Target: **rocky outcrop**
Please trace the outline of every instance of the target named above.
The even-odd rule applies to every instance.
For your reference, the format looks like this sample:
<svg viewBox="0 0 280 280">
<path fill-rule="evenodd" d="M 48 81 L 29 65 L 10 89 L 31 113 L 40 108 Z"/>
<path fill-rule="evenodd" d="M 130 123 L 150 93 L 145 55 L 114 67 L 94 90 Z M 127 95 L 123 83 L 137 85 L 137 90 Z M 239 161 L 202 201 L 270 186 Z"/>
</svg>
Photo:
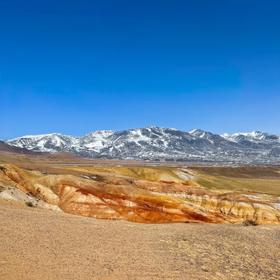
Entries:
<svg viewBox="0 0 280 280">
<path fill-rule="evenodd" d="M 133 177 L 115 174 L 103 175 L 97 174 L 93 176 L 89 174 L 71 175 L 65 175 L 43 174 L 37 171 L 28 171 L 9 164 L 0 165 L 0 184 L 2 188 L 9 187 L 16 188 L 50 205 L 56 206 L 67 213 L 104 219 L 116 219 L 147 223 L 182 222 L 234 223 L 240 223 L 251 220 L 261 224 L 280 224 L 280 211 L 276 197 L 268 197 L 263 201 L 261 196 L 249 196 L 245 194 L 225 193 L 207 190 L 192 180 L 163 181 L 149 180 L 137 178 L 137 174 Z"/>
</svg>

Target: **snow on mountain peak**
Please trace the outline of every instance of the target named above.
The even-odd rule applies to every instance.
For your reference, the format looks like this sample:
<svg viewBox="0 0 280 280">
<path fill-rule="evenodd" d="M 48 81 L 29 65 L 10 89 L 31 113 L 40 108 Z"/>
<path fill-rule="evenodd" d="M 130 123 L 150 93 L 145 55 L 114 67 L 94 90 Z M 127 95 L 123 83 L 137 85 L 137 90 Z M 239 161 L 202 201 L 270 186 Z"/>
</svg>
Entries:
<svg viewBox="0 0 280 280">
<path fill-rule="evenodd" d="M 272 135 L 268 135 L 270 134 L 259 131 L 253 131 L 251 132 L 241 132 L 230 134 L 226 133 L 222 135 L 221 136 L 228 140 L 235 142 L 238 142 L 246 140 L 247 141 L 257 141 L 274 140 L 279 136 Z"/>
<path fill-rule="evenodd" d="M 47 134 L 30 135 L 26 135 L 18 137 L 8 140 L 8 141 L 12 141 L 26 138 L 30 139 L 34 139 L 34 140 L 43 138 L 44 137 L 51 137 L 57 135 L 62 135 L 59 133 L 49 133 Z"/>
<path fill-rule="evenodd" d="M 86 135 L 87 136 L 94 136 L 92 137 L 97 136 L 102 136 L 107 137 L 113 134 L 115 132 L 112 130 L 96 130 L 98 131 L 94 131 Z"/>
<path fill-rule="evenodd" d="M 120 131 L 103 130 L 95 131 L 81 137 L 73 137 L 56 133 L 37 135 L 32 135 L 20 137 L 7 141 L 8 144 L 19 147 L 35 151 L 52 152 L 71 152 L 79 155 L 93 157 L 103 157 L 129 159 L 158 159 L 181 160 L 190 159 L 194 160 L 221 161 L 233 162 L 238 161 L 247 163 L 251 161 L 280 162 L 280 140 L 279 136 L 269 134 L 258 131 L 219 135 L 199 129 L 195 129 L 188 132 L 181 131 L 176 129 L 162 128 L 154 126 L 143 128 L 138 128 Z"/>
<path fill-rule="evenodd" d="M 194 129 L 188 132 L 190 133 L 190 134 L 197 137 L 203 138 L 206 134 L 207 132 L 203 130 L 199 129 Z"/>
</svg>

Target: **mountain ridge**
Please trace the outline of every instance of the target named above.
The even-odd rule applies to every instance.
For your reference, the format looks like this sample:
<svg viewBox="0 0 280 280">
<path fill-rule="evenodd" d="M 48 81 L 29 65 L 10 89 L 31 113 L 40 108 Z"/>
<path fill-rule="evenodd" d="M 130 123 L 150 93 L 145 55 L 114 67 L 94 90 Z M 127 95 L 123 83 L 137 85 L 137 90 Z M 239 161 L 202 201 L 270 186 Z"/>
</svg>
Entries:
<svg viewBox="0 0 280 280">
<path fill-rule="evenodd" d="M 15 146 L 10 145 L 5 142 L 1 140 L 0 141 L 0 152 L 4 152 L 20 154 L 37 154 L 40 152 L 36 152 L 38 153 L 32 151 L 25 148 L 23 148 Z"/>
<path fill-rule="evenodd" d="M 57 133 L 44 134 L 38 135 L 30 135 L 19 137 L 5 141 L 9 145 L 27 149 L 32 151 L 47 152 L 70 152 L 84 157 L 153 160 L 170 160 L 224 162 L 253 163 L 269 163 L 276 164 L 280 163 L 280 136 L 257 131 L 228 134 L 217 134 L 207 131 L 199 129 L 194 129 L 188 132 L 172 128 L 166 128 L 151 126 L 143 128 L 134 128 L 120 131 L 104 130 L 95 131 L 79 137 Z"/>
</svg>

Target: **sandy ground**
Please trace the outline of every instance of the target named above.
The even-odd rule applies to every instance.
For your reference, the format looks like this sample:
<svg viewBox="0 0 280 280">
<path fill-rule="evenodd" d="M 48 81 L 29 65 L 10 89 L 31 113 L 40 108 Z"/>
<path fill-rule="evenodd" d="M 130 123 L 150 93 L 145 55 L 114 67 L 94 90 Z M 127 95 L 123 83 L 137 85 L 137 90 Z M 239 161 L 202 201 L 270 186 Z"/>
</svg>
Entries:
<svg viewBox="0 0 280 280">
<path fill-rule="evenodd" d="M 280 226 L 262 226 L 252 227 L 225 225 L 188 224 L 159 224 L 155 225 L 139 224 L 120 221 L 97 220 L 92 218 L 86 218 L 40 209 L 23 206 L 15 203 L 0 201 L 0 279 L 22 280 L 87 279 L 232 279 L 280 279 Z"/>
</svg>

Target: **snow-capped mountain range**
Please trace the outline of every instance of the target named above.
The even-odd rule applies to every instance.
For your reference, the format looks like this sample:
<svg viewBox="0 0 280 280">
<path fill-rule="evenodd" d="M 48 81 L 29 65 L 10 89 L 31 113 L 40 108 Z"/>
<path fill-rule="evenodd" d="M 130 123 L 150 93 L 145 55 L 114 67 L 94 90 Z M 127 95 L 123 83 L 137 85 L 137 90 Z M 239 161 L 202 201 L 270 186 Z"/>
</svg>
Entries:
<svg viewBox="0 0 280 280">
<path fill-rule="evenodd" d="M 18 147 L 25 148 L 32 151 L 49 152 L 70 152 L 85 157 L 126 159 L 161 160 L 194 161 L 249 163 L 265 163 L 280 164 L 280 137 L 276 135 L 256 131 L 248 133 L 242 133 L 226 134 L 220 135 L 198 129 L 187 132 L 170 128 L 148 127 L 118 131 L 111 131 L 107 130 L 97 131 L 81 137 L 76 137 L 54 133 L 50 134 L 25 136 L 6 141 L 7 144 Z"/>
</svg>

